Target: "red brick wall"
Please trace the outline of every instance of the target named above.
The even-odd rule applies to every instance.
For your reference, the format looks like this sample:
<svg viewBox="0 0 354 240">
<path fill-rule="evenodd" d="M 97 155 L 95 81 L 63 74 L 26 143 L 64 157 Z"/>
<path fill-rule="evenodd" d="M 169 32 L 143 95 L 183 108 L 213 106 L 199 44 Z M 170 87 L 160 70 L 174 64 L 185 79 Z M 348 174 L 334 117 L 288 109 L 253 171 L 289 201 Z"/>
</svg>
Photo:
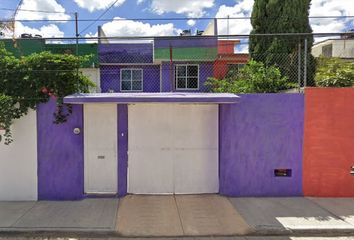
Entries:
<svg viewBox="0 0 354 240">
<path fill-rule="evenodd" d="M 304 137 L 303 179 L 303 190 L 305 196 L 338 197 L 354 197 L 354 175 L 350 175 L 351 166 L 354 166 L 354 88 L 310 88 L 305 90 L 305 114 Z"/>
</svg>

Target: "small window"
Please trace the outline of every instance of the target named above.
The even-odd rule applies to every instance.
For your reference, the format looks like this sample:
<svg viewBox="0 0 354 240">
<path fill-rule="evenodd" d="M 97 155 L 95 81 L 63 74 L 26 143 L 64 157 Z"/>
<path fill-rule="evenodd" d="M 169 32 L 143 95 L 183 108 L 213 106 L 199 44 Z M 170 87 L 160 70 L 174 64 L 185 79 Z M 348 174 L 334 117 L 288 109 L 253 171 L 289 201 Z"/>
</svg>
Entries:
<svg viewBox="0 0 354 240">
<path fill-rule="evenodd" d="M 179 90 L 195 90 L 199 88 L 199 65 L 176 65 L 175 68 L 175 75 L 176 89 Z"/>
<path fill-rule="evenodd" d="M 143 70 L 141 69 L 121 69 L 121 74 L 120 78 L 121 82 L 121 91 L 142 91 L 143 89 Z"/>
</svg>

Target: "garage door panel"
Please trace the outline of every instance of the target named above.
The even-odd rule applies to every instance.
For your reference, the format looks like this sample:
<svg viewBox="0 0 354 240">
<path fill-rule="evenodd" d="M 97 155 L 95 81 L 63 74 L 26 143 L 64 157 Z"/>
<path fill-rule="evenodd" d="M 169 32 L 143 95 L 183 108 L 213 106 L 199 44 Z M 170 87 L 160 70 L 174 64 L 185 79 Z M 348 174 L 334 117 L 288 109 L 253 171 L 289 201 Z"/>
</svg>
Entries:
<svg viewBox="0 0 354 240">
<path fill-rule="evenodd" d="M 218 105 L 177 105 L 174 116 L 172 119 L 173 123 L 173 127 L 171 130 L 174 138 L 173 141 L 173 146 L 177 148 L 213 148 L 218 146 Z"/>
<path fill-rule="evenodd" d="M 167 147 L 171 144 L 169 140 L 170 136 L 169 129 L 170 125 L 168 120 L 170 116 L 169 112 L 169 108 L 164 107 L 164 105 L 148 104 L 141 104 L 139 105 L 130 105 L 128 109 L 128 116 L 129 122 L 128 126 L 129 138 L 128 137 L 129 144 L 129 148 L 143 147 L 160 148 Z"/>
<path fill-rule="evenodd" d="M 214 160 L 218 158 L 218 149 L 210 150 L 198 150 L 185 150 L 175 151 L 173 155 L 174 155 L 175 186 L 175 193 L 180 194 L 205 193 L 217 193 L 219 189 L 218 178 L 218 161 Z"/>
<path fill-rule="evenodd" d="M 159 149 L 146 149 L 142 150 L 129 151 L 129 172 L 128 191 L 129 193 L 146 194 L 154 194 L 173 193 L 173 162 L 169 151 L 163 151 Z"/>
</svg>

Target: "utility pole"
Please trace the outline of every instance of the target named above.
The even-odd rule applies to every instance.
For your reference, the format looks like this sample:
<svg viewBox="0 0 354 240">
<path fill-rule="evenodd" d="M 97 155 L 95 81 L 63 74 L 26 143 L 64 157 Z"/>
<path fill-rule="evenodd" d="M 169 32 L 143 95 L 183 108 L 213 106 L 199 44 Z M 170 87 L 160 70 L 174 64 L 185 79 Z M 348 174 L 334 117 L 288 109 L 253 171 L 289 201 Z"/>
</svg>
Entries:
<svg viewBox="0 0 354 240">
<path fill-rule="evenodd" d="M 308 48 L 308 42 L 307 38 L 305 38 L 304 43 L 304 88 L 308 87 L 307 86 L 307 63 L 308 51 L 307 46 Z"/>
<path fill-rule="evenodd" d="M 79 13 L 75 12 L 75 27 L 76 43 L 76 56 L 78 57 L 79 52 L 78 47 L 79 44 L 78 39 L 79 35 L 78 28 L 78 14 Z M 77 68 L 76 76 L 77 74 L 77 81 L 79 78 L 79 65 Z"/>
<path fill-rule="evenodd" d="M 227 15 L 227 33 L 228 37 L 230 33 L 229 30 L 229 26 L 230 28 L 229 23 L 230 17 L 231 16 Z"/>
<path fill-rule="evenodd" d="M 78 14 L 79 13 L 75 12 L 75 31 L 76 35 L 75 33 L 76 37 L 76 56 L 78 56 L 78 39 L 79 35 L 78 30 Z"/>
</svg>

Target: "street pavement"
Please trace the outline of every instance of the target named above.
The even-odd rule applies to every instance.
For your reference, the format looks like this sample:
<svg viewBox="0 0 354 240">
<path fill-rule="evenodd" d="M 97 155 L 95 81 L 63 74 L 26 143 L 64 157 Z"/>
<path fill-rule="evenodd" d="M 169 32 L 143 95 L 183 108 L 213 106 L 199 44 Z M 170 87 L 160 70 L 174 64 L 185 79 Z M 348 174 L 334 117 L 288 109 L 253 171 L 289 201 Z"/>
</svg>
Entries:
<svg viewBox="0 0 354 240">
<path fill-rule="evenodd" d="M 326 236 L 354 236 L 354 198 L 303 198 L 299 197 L 287 198 L 228 198 L 217 195 L 208 195 L 174 195 L 167 196 L 129 195 L 121 199 L 85 199 L 81 201 L 50 201 L 28 202 L 0 202 L 0 237 L 9 236 L 19 237 L 26 236 L 80 237 L 116 237 L 183 237 L 189 239 L 204 236 L 208 239 L 218 237 L 217 239 L 238 239 L 242 240 L 251 239 L 289 239 L 302 240 L 304 236 L 321 237 L 312 239 L 322 239 Z M 352 238 L 335 238 L 347 240 Z"/>
</svg>

